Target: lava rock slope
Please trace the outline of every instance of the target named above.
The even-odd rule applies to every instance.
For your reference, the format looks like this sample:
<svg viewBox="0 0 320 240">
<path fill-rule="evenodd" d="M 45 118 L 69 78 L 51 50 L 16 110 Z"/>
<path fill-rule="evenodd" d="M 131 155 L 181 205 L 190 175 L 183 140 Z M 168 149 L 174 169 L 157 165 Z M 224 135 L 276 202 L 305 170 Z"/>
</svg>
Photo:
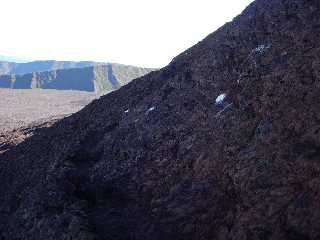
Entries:
<svg viewBox="0 0 320 240">
<path fill-rule="evenodd" d="M 259 239 L 264 240 L 287 239 L 320 239 L 320 233 L 320 63 L 320 2 L 315 0 L 256 0 L 240 15 L 190 49 L 178 56 L 165 68 L 135 80 L 121 89 L 94 101 L 81 111 L 56 123 L 53 127 L 36 130 L 33 136 L 0 156 L 0 230 L 2 239 L 191 239 L 201 240 L 214 239 L 224 240 Z M 223 102 L 214 102 L 222 93 L 226 96 Z"/>
</svg>

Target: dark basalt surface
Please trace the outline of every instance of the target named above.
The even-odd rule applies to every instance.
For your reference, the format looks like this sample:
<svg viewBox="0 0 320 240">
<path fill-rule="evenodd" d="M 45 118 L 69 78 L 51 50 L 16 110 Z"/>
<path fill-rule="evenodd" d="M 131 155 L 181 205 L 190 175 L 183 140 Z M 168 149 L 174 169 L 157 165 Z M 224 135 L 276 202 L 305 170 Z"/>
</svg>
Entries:
<svg viewBox="0 0 320 240">
<path fill-rule="evenodd" d="M 2 130 L 0 133 L 0 154 L 5 153 L 3 152 L 7 151 L 16 146 L 30 137 L 33 136 L 33 132 L 40 129 L 49 127 L 51 126 L 60 119 L 58 115 L 56 118 L 53 117 L 41 120 L 36 121 L 30 124 L 26 124 L 25 126 L 21 126 L 14 129 L 11 129 L 6 131 Z"/>
<path fill-rule="evenodd" d="M 256 0 L 243 13 L 195 46 L 178 56 L 165 68 L 134 81 L 117 91 L 96 100 L 79 112 L 56 123 L 53 127 L 36 130 L 33 136 L 0 156 L 0 225 L 1 239 L 155 239 L 233 240 L 320 239 L 320 233 L 320 55 L 320 11 L 319 0 Z M 228 94 L 223 104 L 215 104 L 215 98 L 223 93 Z"/>
</svg>

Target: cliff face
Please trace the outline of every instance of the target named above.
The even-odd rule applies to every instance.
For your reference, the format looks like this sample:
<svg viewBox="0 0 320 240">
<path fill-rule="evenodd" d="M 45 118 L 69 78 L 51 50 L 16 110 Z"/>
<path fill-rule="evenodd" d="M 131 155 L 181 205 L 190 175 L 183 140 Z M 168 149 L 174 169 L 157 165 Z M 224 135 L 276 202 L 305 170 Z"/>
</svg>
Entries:
<svg viewBox="0 0 320 240">
<path fill-rule="evenodd" d="M 257 0 L 232 22 L 227 24 L 198 44 L 180 55 L 167 67 L 157 72 L 153 72 L 95 101 L 79 112 L 58 122 L 52 128 L 36 130 L 33 136 L 0 156 L 0 230 L 3 239 L 217 239 L 261 239 L 266 240 L 289 239 L 319 239 L 320 235 L 320 103 L 319 99 L 320 81 L 320 11 L 319 0 Z"/>
<path fill-rule="evenodd" d="M 35 72 L 22 75 L 4 75 L 0 76 L 0 88 L 26 89 L 37 88 L 46 89 L 69 90 L 76 90 L 96 92 L 107 91 L 112 91 L 127 83 L 133 79 L 145 75 L 153 69 L 140 68 L 118 64 L 107 64 L 105 65 L 97 65 L 89 67 L 65 69 L 61 69 L 42 72 Z"/>
<path fill-rule="evenodd" d="M 21 75 L 28 73 L 37 72 L 41 72 L 61 69 L 80 68 L 92 66 L 97 65 L 102 65 L 103 63 L 94 62 L 90 61 L 72 62 L 73 61 L 61 61 L 50 60 L 46 61 L 36 61 L 24 63 L 18 63 L 12 62 L 0 61 L 0 74 L 3 75 L 5 74 L 8 75 L 14 74 Z"/>
</svg>

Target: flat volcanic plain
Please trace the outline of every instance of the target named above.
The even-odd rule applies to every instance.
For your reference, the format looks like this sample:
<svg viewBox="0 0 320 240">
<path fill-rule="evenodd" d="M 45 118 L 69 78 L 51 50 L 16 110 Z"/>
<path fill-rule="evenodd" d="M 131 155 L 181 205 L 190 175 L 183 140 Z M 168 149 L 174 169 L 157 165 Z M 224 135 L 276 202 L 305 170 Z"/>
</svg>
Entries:
<svg viewBox="0 0 320 240">
<path fill-rule="evenodd" d="M 50 90 L 38 89 L 29 89 L 25 90 L 15 89 L 0 89 L 0 133 L 34 124 L 38 122 L 44 122 L 62 118 L 68 115 L 78 111 L 95 99 L 106 93 L 98 93 L 79 91 Z"/>
</svg>

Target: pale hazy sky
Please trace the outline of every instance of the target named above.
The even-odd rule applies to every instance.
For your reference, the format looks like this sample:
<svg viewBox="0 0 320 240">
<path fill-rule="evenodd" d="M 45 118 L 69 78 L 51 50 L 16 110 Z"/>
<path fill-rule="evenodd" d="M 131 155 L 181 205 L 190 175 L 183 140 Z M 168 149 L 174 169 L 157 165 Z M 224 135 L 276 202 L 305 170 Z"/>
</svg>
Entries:
<svg viewBox="0 0 320 240">
<path fill-rule="evenodd" d="M 149 0 L 0 0 L 0 20 L 1 24 L 0 55 L 23 57 L 31 59 L 82 60 L 104 61 L 150 67 L 162 67 L 169 63 L 173 57 L 195 44 L 222 25 L 240 13 L 253 0 L 224 0 L 220 1 L 210 0 Z"/>
</svg>

